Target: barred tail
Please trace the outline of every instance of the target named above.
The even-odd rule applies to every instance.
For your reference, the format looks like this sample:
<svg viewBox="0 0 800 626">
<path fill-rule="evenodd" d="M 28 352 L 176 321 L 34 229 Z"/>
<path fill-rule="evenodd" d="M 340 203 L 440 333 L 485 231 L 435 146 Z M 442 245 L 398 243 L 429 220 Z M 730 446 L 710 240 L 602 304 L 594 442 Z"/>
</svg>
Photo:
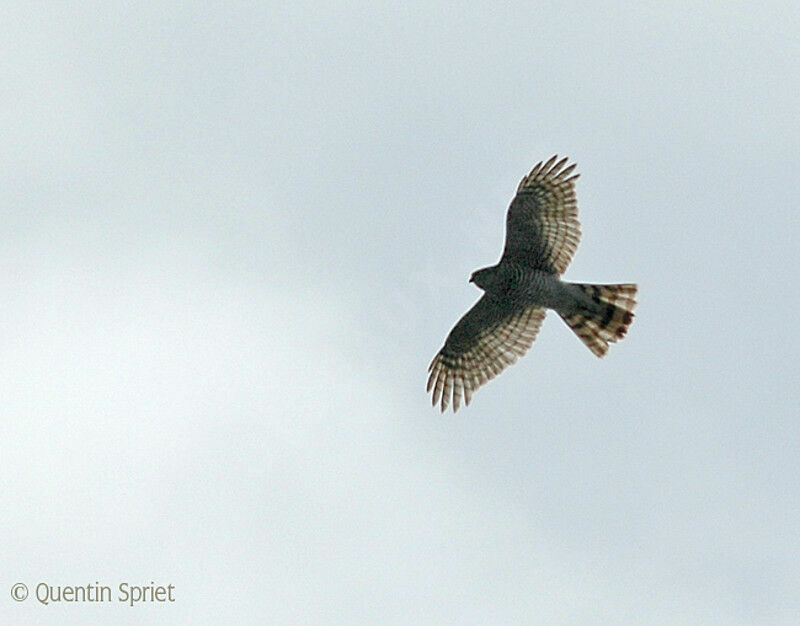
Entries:
<svg viewBox="0 0 800 626">
<path fill-rule="evenodd" d="M 560 314 L 564 320 L 597 357 L 603 357 L 609 349 L 609 342 L 615 342 L 623 338 L 632 322 L 634 316 L 633 311 L 636 305 L 637 284 L 599 285 L 574 284 L 590 297 L 601 308 L 594 312 L 586 310 L 571 314 Z"/>
</svg>

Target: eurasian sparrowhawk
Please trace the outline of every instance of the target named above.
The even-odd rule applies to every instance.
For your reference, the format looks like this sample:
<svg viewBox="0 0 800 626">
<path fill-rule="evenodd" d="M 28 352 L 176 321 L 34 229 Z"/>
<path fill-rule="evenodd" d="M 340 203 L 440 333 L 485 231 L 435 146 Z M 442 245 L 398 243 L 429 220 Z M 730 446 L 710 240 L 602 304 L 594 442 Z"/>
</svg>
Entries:
<svg viewBox="0 0 800 626">
<path fill-rule="evenodd" d="M 573 174 L 576 164 L 566 166 L 568 158 L 558 161 L 556 155 L 545 163 L 540 163 L 521 181 L 507 214 L 505 249 L 498 264 L 475 271 L 469 279 L 484 291 L 484 295 L 457 323 L 429 367 L 428 391 L 433 390 L 432 404 L 439 402 L 444 412 L 452 400 L 454 412 L 461 406 L 462 397 L 468 405 L 473 393 L 482 385 L 513 363 L 529 349 L 537 335 L 547 309 L 554 309 L 596 356 L 604 357 L 610 343 L 622 339 L 632 321 L 637 288 L 635 284 L 597 285 L 567 283 L 560 279 L 577 249 L 580 233 L 574 184 L 579 174 Z"/>
</svg>

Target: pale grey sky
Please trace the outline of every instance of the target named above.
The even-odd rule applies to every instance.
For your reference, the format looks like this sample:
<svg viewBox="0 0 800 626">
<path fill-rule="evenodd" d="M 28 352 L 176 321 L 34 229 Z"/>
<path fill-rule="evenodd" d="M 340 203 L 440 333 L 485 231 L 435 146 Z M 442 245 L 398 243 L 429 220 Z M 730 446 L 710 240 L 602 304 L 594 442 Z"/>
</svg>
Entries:
<svg viewBox="0 0 800 626">
<path fill-rule="evenodd" d="M 797 387 L 800 335 L 791 321 L 798 304 L 800 161 L 800 10 L 795 3 L 705 3 L 340 4 L 23 3 L 0 8 L 0 255 L 3 304 L 0 320 L 1 623 L 548 624 L 796 624 L 800 618 L 800 397 Z M 577 161 L 583 241 L 565 279 L 584 282 L 639 282 L 640 306 L 628 337 L 600 361 L 552 314 L 528 356 L 477 393 L 470 408 L 441 416 L 425 394 L 426 368 L 454 323 L 480 295 L 467 281 L 472 270 L 496 262 L 502 248 L 505 210 L 519 180 L 536 162 L 558 152 Z M 40 604 L 34 596 L 37 585 L 110 585 L 114 602 Z M 119 583 L 175 585 L 175 603 L 129 607 L 115 600 Z M 10 597 L 18 581 L 31 589 L 24 603 Z"/>
</svg>

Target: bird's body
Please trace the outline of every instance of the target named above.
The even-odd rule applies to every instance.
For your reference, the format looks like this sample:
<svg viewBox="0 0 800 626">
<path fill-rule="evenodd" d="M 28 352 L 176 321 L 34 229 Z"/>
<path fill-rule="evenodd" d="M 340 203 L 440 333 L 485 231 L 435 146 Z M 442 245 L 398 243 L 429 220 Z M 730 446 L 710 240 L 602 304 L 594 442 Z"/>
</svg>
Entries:
<svg viewBox="0 0 800 626">
<path fill-rule="evenodd" d="M 528 268 L 512 262 L 484 268 L 486 280 L 485 287 L 477 280 L 473 280 L 479 287 L 511 304 L 522 306 L 540 306 L 558 311 L 572 312 L 576 305 L 581 302 L 588 306 L 592 306 L 592 301 L 573 285 L 560 280 L 555 273 Z"/>
<path fill-rule="evenodd" d="M 484 295 L 459 321 L 447 337 L 445 344 L 431 364 L 427 390 L 433 390 L 433 403 L 441 402 L 443 412 L 452 400 L 454 410 L 458 410 L 463 396 L 468 405 L 474 391 L 525 353 L 535 339 L 547 309 L 555 310 L 597 356 L 605 355 L 609 343 L 622 338 L 632 321 L 637 288 L 634 284 L 590 285 L 564 282 L 560 278 L 577 248 L 580 233 L 574 189 L 574 165 L 564 168 L 567 158 L 557 162 L 555 156 L 545 164 L 540 163 L 521 182 L 507 214 L 506 246 L 499 264 L 475 271 L 470 280 L 484 291 Z"/>
</svg>

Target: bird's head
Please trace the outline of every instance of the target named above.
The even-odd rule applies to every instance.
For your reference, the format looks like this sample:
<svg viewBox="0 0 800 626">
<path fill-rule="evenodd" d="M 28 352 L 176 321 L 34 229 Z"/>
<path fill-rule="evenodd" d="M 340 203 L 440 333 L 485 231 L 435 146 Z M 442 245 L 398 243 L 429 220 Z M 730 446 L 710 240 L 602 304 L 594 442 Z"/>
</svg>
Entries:
<svg viewBox="0 0 800 626">
<path fill-rule="evenodd" d="M 476 284 L 480 288 L 485 291 L 491 288 L 495 283 L 497 279 L 497 271 L 496 273 L 497 266 L 490 266 L 473 272 L 469 282 Z"/>
</svg>

